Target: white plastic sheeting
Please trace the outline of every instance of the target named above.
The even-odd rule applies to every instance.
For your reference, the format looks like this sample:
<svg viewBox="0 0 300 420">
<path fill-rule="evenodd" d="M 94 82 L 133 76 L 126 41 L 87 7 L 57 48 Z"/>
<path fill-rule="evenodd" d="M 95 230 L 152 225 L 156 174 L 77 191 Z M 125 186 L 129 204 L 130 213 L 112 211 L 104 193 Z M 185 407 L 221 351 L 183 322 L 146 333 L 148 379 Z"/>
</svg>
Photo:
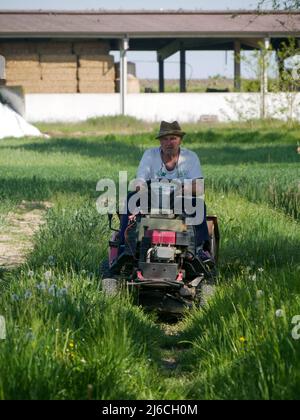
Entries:
<svg viewBox="0 0 300 420">
<path fill-rule="evenodd" d="M 35 127 L 30 124 L 23 118 L 8 106 L 0 103 L 0 139 L 8 137 L 13 137 L 36 136 L 42 136 L 41 132 Z"/>
</svg>

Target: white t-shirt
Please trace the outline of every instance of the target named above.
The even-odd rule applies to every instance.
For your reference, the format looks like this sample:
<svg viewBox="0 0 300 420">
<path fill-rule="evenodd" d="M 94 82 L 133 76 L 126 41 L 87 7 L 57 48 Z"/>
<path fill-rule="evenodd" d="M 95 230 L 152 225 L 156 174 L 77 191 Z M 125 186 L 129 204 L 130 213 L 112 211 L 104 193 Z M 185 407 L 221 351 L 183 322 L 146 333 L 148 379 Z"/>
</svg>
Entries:
<svg viewBox="0 0 300 420">
<path fill-rule="evenodd" d="M 161 158 L 161 150 L 159 146 L 145 151 L 138 168 L 137 175 L 138 179 L 148 180 L 161 178 L 174 179 L 178 179 L 182 180 L 187 179 L 194 179 L 203 178 L 202 170 L 198 156 L 194 152 L 180 147 L 180 153 L 178 162 L 173 171 L 167 170 Z"/>
</svg>

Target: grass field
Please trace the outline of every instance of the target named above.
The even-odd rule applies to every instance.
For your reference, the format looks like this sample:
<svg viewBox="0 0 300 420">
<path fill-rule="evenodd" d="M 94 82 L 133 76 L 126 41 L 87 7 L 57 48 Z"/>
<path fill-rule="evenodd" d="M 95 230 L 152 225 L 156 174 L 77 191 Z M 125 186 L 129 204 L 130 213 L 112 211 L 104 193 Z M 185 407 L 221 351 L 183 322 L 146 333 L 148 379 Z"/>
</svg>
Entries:
<svg viewBox="0 0 300 420">
<path fill-rule="evenodd" d="M 234 84 L 234 80 L 229 78 L 224 77 L 220 75 L 210 76 L 208 79 L 188 79 L 186 84 L 186 88 L 187 92 L 192 93 L 207 92 L 207 90 L 212 89 L 222 91 L 235 92 Z M 260 80 L 256 79 L 249 79 L 241 78 L 241 92 L 260 92 Z M 147 91 L 155 92 L 159 92 L 158 79 L 140 79 L 140 91 L 143 92 Z M 173 79 L 165 79 L 165 92 L 170 93 L 180 92 L 179 80 Z M 276 91 L 276 79 L 269 79 L 269 84 L 268 88 L 270 92 Z"/>
<path fill-rule="evenodd" d="M 218 214 L 222 236 L 219 285 L 216 295 L 205 310 L 195 310 L 176 325 L 164 325 L 132 304 L 129 296 L 106 298 L 101 292 L 97 276 L 98 265 L 105 256 L 109 232 L 106 220 L 96 212 L 96 183 L 101 177 L 117 179 L 119 170 L 127 170 L 132 178 L 144 149 L 155 146 L 154 134 L 158 127 L 129 119 L 99 119 L 69 127 L 40 124 L 41 128 L 54 135 L 48 139 L 8 139 L 0 142 L 0 229 L 7 229 L 7 215 L 17 210 L 21 202 L 49 202 L 53 205 L 45 214 L 46 220 L 34 238 L 34 249 L 29 253 L 25 264 L 13 270 L 1 272 L 0 314 L 6 318 L 7 338 L 0 342 L 0 399 L 298 399 L 300 395 L 300 340 L 293 338 L 293 318 L 300 313 L 300 298 L 299 155 L 296 150 L 300 137 L 299 125 L 285 125 L 274 122 L 208 126 L 187 125 L 185 145 L 199 155 L 206 178 L 208 212 Z"/>
</svg>

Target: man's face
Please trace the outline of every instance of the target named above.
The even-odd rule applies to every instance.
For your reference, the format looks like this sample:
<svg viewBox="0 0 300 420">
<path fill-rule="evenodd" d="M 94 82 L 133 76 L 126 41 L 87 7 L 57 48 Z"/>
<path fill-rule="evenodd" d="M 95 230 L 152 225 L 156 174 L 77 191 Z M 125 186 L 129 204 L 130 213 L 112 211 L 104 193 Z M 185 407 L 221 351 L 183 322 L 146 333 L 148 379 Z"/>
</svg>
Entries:
<svg viewBox="0 0 300 420">
<path fill-rule="evenodd" d="M 164 153 L 177 152 L 178 152 L 180 147 L 181 141 L 182 140 L 181 137 L 174 135 L 167 135 L 160 138 L 160 140 L 161 148 Z"/>
</svg>

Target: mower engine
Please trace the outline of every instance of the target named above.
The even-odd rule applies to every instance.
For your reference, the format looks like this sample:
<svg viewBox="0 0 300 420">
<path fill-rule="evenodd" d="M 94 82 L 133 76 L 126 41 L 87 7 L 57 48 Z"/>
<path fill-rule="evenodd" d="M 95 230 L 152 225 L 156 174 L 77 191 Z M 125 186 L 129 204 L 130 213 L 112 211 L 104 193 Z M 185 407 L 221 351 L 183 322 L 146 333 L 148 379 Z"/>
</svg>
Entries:
<svg viewBox="0 0 300 420">
<path fill-rule="evenodd" d="M 173 262 L 175 261 L 175 257 L 177 253 L 176 244 L 176 233 L 174 232 L 153 230 L 146 230 L 146 238 L 151 238 L 151 247 L 149 250 L 148 249 L 146 263 L 155 262 L 163 262 L 161 263 Z"/>
</svg>

